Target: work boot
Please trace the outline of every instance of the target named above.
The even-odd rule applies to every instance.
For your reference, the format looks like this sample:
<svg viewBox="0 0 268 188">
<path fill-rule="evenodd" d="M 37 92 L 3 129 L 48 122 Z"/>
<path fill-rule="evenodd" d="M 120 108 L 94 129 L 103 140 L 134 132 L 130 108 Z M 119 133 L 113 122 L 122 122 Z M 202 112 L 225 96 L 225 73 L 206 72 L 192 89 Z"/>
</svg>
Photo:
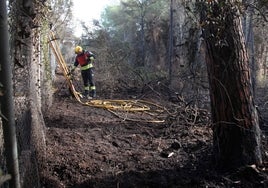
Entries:
<svg viewBox="0 0 268 188">
<path fill-rule="evenodd" d="M 91 99 L 93 98 L 89 96 L 89 91 L 87 90 L 85 90 L 83 96 L 83 98 L 87 99 Z"/>
<path fill-rule="evenodd" d="M 83 98 L 86 99 L 92 99 L 92 97 L 87 94 L 83 94 Z"/>
<path fill-rule="evenodd" d="M 96 90 L 92 90 L 91 93 L 92 98 L 96 98 Z"/>
<path fill-rule="evenodd" d="M 91 100 L 92 98 L 92 97 L 88 95 L 86 98 L 87 99 Z"/>
</svg>

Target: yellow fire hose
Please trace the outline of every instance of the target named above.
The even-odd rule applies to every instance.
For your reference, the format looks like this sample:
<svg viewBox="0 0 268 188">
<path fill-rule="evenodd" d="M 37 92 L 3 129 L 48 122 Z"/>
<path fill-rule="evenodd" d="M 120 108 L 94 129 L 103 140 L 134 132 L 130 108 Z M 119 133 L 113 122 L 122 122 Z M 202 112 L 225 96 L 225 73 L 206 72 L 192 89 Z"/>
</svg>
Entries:
<svg viewBox="0 0 268 188">
<path fill-rule="evenodd" d="M 72 80 L 70 74 L 70 70 L 69 70 L 63 57 L 56 38 L 54 33 L 50 31 L 49 38 L 49 44 L 61 69 L 69 87 L 73 94 L 76 100 L 80 103 L 88 106 L 106 109 L 118 117 L 125 120 L 141 122 L 149 122 L 160 123 L 165 121 L 160 119 L 161 114 L 165 112 L 165 108 L 151 102 L 143 100 L 110 100 L 106 99 L 100 100 L 89 100 L 84 103 L 81 99 L 82 97 L 80 93 L 76 91 Z M 136 113 L 139 117 L 131 117 L 130 113 Z"/>
</svg>

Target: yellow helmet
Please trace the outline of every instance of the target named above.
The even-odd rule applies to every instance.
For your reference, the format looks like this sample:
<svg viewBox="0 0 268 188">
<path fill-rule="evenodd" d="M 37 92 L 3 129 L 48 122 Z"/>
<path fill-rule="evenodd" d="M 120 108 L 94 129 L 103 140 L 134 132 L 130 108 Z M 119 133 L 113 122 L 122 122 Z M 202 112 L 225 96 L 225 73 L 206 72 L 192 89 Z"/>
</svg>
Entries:
<svg viewBox="0 0 268 188">
<path fill-rule="evenodd" d="M 75 49 L 75 53 L 77 54 L 82 52 L 83 50 L 84 49 L 80 46 L 76 46 Z"/>
</svg>

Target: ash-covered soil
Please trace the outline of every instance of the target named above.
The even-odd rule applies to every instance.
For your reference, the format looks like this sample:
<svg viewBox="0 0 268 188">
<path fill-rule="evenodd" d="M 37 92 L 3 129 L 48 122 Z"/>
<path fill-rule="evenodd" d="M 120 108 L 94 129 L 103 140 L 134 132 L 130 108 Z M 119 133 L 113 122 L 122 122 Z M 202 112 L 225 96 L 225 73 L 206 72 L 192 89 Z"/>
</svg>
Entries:
<svg viewBox="0 0 268 188">
<path fill-rule="evenodd" d="M 268 187 L 268 165 L 267 132 L 268 116 L 264 100 L 268 100 L 264 93 L 263 99 L 258 101 L 261 118 L 264 160 L 264 166 L 250 166 L 239 169 L 235 172 L 221 173 L 215 171 L 212 156 L 212 131 L 210 125 L 210 115 L 208 110 L 184 105 L 180 100 L 171 102 L 162 97 L 160 101 L 155 97 L 147 99 L 167 108 L 168 112 L 164 123 L 151 123 L 140 121 L 127 121 L 104 109 L 91 107 L 82 105 L 69 95 L 68 90 L 62 86 L 65 82 L 60 79 L 56 83 L 60 89 L 55 94 L 55 99 L 53 105 L 45 115 L 46 127 L 46 160 L 43 165 L 44 167 L 41 172 L 42 184 L 43 188 L 113 188 L 117 187 L 128 188 L 145 188 L 197 187 Z M 99 92 L 98 99 L 106 99 L 104 93 Z M 126 99 L 125 93 L 121 98 Z"/>
</svg>

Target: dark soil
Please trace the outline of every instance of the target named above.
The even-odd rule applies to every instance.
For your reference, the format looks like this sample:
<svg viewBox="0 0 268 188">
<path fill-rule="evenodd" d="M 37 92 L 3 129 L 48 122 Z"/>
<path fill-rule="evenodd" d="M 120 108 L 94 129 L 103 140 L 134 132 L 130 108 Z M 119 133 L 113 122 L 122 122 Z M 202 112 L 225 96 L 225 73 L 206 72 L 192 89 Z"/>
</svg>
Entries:
<svg viewBox="0 0 268 188">
<path fill-rule="evenodd" d="M 66 187 L 83 188 L 104 188 L 127 187 L 131 188 L 156 187 L 244 187 L 268 187 L 268 159 L 267 133 L 268 115 L 265 109 L 265 102 L 268 101 L 268 97 L 264 96 L 258 100 L 263 132 L 263 150 L 264 166 L 247 166 L 230 173 L 220 173 L 215 171 L 212 156 L 212 133 L 210 125 L 210 115 L 208 110 L 195 108 L 185 105 L 181 100 L 170 102 L 163 96 L 153 96 L 141 99 L 152 101 L 157 100 L 158 104 L 169 109 L 170 113 L 166 115 L 165 123 L 154 123 L 130 121 L 120 118 L 105 109 L 86 106 L 79 103 L 73 98 L 69 94 L 60 75 L 56 84 L 59 89 L 55 94 L 55 99 L 53 105 L 45 115 L 46 126 L 46 160 L 41 173 L 43 188 L 62 188 Z M 107 97 L 104 92 L 99 92 L 98 98 L 103 99 Z M 126 99 L 126 95 L 122 95 L 120 99 Z"/>
</svg>

